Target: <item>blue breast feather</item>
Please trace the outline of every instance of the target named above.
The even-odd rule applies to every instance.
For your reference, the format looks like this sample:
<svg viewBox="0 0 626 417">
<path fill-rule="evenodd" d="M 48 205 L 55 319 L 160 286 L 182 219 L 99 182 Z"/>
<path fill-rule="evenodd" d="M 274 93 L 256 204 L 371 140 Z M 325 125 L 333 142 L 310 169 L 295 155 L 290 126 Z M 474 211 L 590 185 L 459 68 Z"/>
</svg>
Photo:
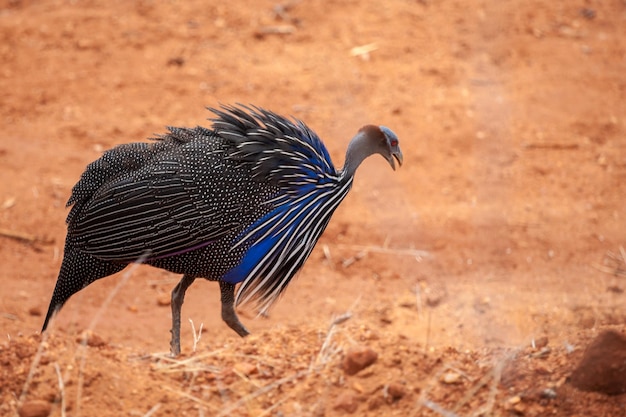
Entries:
<svg viewBox="0 0 626 417">
<path fill-rule="evenodd" d="M 214 127 L 217 133 L 234 145 L 230 157 L 250 167 L 251 173 L 256 180 L 276 186 L 278 191 L 272 199 L 266 202 L 271 208 L 269 212 L 255 222 L 235 238 L 232 247 L 249 246 L 240 263 L 225 274 L 221 279 L 233 284 L 243 282 L 237 296 L 237 303 L 253 300 L 269 304 L 279 295 L 307 258 L 328 223 L 330 217 L 351 186 L 351 179 L 344 181 L 343 175 L 334 168 L 327 149 L 317 135 L 300 121 L 291 121 L 265 110 L 236 107 L 217 112 L 219 118 L 215 120 Z"/>
</svg>

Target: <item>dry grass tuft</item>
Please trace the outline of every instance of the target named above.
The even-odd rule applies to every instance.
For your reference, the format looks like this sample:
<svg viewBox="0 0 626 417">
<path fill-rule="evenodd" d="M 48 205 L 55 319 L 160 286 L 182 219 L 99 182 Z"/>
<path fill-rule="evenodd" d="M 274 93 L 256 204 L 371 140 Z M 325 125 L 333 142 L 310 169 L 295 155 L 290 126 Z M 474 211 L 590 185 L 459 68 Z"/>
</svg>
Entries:
<svg viewBox="0 0 626 417">
<path fill-rule="evenodd" d="M 59 388 L 61 403 L 61 417 L 65 417 L 66 415 L 66 406 L 65 387 L 63 379 L 61 375 L 60 368 L 57 362 L 54 365 L 56 374 L 57 374 Z"/>
<path fill-rule="evenodd" d="M 602 272 L 613 275 L 616 277 L 626 277 L 626 251 L 623 246 L 620 246 L 617 252 L 609 251 L 606 253 L 602 263 L 601 264 L 597 263 L 592 264 L 595 268 Z"/>
</svg>

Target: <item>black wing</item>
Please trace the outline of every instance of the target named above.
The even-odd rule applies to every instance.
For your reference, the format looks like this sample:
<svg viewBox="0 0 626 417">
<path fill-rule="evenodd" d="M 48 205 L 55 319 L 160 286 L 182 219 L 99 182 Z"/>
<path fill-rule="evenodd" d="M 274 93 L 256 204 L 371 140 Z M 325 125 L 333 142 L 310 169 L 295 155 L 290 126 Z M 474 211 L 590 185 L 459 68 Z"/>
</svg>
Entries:
<svg viewBox="0 0 626 417">
<path fill-rule="evenodd" d="M 211 140 L 170 142 L 147 145 L 155 147 L 142 156 L 130 160 L 136 161 L 133 169 L 115 169 L 122 160 L 111 154 L 104 155 L 114 167 L 108 171 L 118 171 L 96 187 L 91 183 L 92 192 L 80 195 L 80 181 L 75 188 L 69 204 L 75 204 L 68 218 L 68 237 L 76 248 L 104 260 L 129 262 L 143 257 L 154 258 L 170 256 L 210 244 L 239 226 L 238 218 L 234 214 L 237 207 L 233 204 L 220 204 L 219 197 L 229 185 L 210 180 L 211 177 L 223 177 L 223 151 L 220 141 Z M 204 182 L 198 180 L 203 177 L 209 180 Z M 83 177 L 88 177 L 89 167 Z M 143 147 L 139 147 L 142 153 L 146 151 Z M 123 160 L 129 160 L 127 153 Z"/>
</svg>

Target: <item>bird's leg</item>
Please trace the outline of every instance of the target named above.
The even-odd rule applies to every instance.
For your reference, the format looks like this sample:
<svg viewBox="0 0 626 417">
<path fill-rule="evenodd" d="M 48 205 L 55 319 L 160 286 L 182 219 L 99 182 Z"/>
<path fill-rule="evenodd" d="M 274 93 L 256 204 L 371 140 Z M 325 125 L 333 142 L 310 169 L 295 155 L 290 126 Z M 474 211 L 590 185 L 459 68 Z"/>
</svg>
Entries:
<svg viewBox="0 0 626 417">
<path fill-rule="evenodd" d="M 248 336 L 249 332 L 239 320 L 234 309 L 234 301 L 235 285 L 223 281 L 219 281 L 221 294 L 222 312 L 222 318 L 225 323 L 239 335 L 242 337 Z"/>
<path fill-rule="evenodd" d="M 171 340 L 170 342 L 171 356 L 176 358 L 180 353 L 180 332 L 181 310 L 186 290 L 194 281 L 195 277 L 185 274 L 177 285 L 173 290 L 171 294 L 172 325 L 171 332 Z"/>
</svg>

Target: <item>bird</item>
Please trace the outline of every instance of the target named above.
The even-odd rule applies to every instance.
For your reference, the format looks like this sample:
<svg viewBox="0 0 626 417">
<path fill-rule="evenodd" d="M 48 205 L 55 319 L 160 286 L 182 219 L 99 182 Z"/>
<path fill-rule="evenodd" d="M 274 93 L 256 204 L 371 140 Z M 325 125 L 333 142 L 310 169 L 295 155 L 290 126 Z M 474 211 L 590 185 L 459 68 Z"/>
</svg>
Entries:
<svg viewBox="0 0 626 417">
<path fill-rule="evenodd" d="M 351 189 L 356 170 L 363 160 L 374 154 L 381 154 L 394 170 L 404 162 L 397 135 L 386 126 L 364 125 L 348 143 L 343 169 L 336 169 L 324 144 L 317 134 L 299 119 L 284 116 L 254 105 L 234 104 L 209 108 L 211 127 L 167 127 L 167 133 L 154 136 L 151 141 L 123 144 L 104 152 L 100 158 L 89 164 L 73 188 L 68 202 L 67 231 L 62 262 L 42 330 L 46 330 L 51 320 L 71 296 L 95 281 L 119 272 L 132 263 L 139 262 L 183 275 L 171 294 L 172 321 L 170 351 L 172 356 L 180 355 L 180 316 L 186 290 L 198 278 L 219 282 L 222 320 L 242 338 L 250 333 L 235 313 L 235 307 L 250 302 L 263 313 L 278 299 L 308 258 L 335 211 Z"/>
</svg>

